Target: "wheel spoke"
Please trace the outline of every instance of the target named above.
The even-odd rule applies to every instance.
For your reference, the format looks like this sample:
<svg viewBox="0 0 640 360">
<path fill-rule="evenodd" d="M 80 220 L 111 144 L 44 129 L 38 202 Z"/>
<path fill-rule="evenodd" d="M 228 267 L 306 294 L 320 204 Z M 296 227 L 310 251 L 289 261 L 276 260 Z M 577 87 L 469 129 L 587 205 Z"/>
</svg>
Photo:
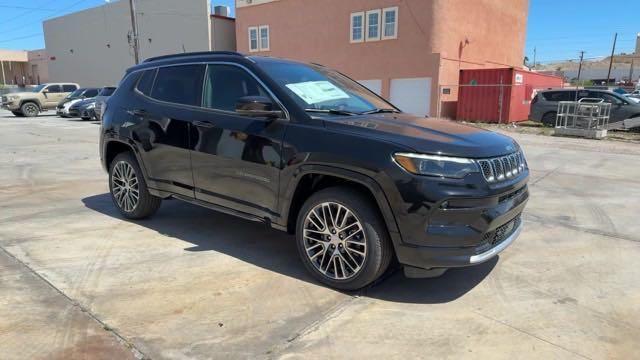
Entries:
<svg viewBox="0 0 640 360">
<path fill-rule="evenodd" d="M 309 221 L 311 221 L 317 229 L 322 230 L 326 230 L 326 224 L 321 217 L 317 214 L 315 209 L 314 208 L 311 212 L 311 214 L 315 216 L 321 223 L 324 226 L 318 226 L 311 216 L 308 216 Z"/>
</svg>

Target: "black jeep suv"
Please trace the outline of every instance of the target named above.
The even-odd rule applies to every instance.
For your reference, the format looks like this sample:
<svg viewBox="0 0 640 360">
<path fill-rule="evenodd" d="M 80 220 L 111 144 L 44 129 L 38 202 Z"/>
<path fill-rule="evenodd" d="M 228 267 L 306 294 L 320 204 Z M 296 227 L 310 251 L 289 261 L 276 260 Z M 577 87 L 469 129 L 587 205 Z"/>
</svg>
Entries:
<svg viewBox="0 0 640 360">
<path fill-rule="evenodd" d="M 382 275 L 394 258 L 403 266 L 408 277 L 435 277 L 449 268 L 478 264 L 493 257 L 513 242 L 522 229 L 521 214 L 528 199 L 527 183 L 529 171 L 521 149 L 511 137 L 441 119 L 418 118 L 405 113 L 348 77 L 319 65 L 223 52 L 206 52 L 155 57 L 129 69 L 103 112 L 100 147 L 102 163 L 109 174 L 109 186 L 114 203 L 125 218 L 140 219 L 157 212 L 162 199 L 174 198 L 252 220 L 295 234 L 300 255 L 307 270 L 322 282 L 339 289 L 361 289 Z"/>
</svg>

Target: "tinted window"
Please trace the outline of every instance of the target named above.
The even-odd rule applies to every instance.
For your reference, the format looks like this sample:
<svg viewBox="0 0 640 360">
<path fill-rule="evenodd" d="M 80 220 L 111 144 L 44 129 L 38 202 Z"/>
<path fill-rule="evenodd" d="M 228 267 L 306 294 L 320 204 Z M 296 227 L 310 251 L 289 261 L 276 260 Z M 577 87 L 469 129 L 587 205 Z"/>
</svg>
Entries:
<svg viewBox="0 0 640 360">
<path fill-rule="evenodd" d="M 72 92 L 76 90 L 77 88 L 77 86 L 73 85 L 63 85 L 63 92 Z"/>
<path fill-rule="evenodd" d="M 228 111 L 235 111 L 236 104 L 239 98 L 247 96 L 269 96 L 266 92 L 251 75 L 239 67 L 227 65 L 210 65 L 205 85 L 204 106 L 210 108 Z"/>
<path fill-rule="evenodd" d="M 138 82 L 136 89 L 147 96 L 150 96 L 155 76 L 156 72 L 156 69 L 151 69 L 153 70 L 148 70 L 144 71 Z"/>
<path fill-rule="evenodd" d="M 59 85 L 49 85 L 46 89 L 48 92 L 53 93 L 61 93 L 62 91 L 62 87 Z"/>
<path fill-rule="evenodd" d="M 544 96 L 547 101 L 574 101 L 574 99 L 575 93 L 571 91 L 555 91 L 553 92 L 548 92 L 544 93 Z"/>
<path fill-rule="evenodd" d="M 624 101 L 616 96 L 615 95 L 603 92 L 591 91 L 589 95 L 589 97 L 599 99 L 603 99 L 603 101 L 608 103 L 615 104 L 623 103 Z"/>
<path fill-rule="evenodd" d="M 82 95 L 89 98 L 97 96 L 99 89 L 89 89 Z"/>
<path fill-rule="evenodd" d="M 201 102 L 202 82 L 205 66 L 203 65 L 179 65 L 160 68 L 158 71 L 151 95 L 155 99 L 168 102 L 188 105 L 199 106 Z"/>
<path fill-rule="evenodd" d="M 111 96 L 115 90 L 117 88 L 111 87 L 106 87 L 102 89 L 98 95 L 101 96 Z"/>
</svg>

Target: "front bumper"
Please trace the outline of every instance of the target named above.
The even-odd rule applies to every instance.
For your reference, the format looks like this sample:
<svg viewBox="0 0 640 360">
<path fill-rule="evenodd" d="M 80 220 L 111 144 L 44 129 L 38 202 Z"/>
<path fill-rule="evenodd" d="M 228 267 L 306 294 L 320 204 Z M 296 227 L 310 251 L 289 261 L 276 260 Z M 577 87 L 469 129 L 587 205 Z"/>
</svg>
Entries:
<svg viewBox="0 0 640 360">
<path fill-rule="evenodd" d="M 465 180 L 464 184 L 439 180 L 412 179 L 416 181 L 403 182 L 405 197 L 414 201 L 403 204 L 403 208 L 394 210 L 402 240 L 394 244 L 399 263 L 416 268 L 427 269 L 461 267 L 482 263 L 492 258 L 512 244 L 523 230 L 522 214 L 529 197 L 527 184 L 528 170 L 516 178 L 501 184 L 491 186 L 482 181 Z"/>
<path fill-rule="evenodd" d="M 0 104 L 0 108 L 7 109 L 5 110 L 15 111 L 20 109 L 19 104 L 16 102 L 11 102 L 7 101 L 9 102 L 3 102 Z"/>
<path fill-rule="evenodd" d="M 64 114 L 70 117 L 80 117 L 80 110 L 77 108 L 70 108 L 67 114 Z"/>
</svg>

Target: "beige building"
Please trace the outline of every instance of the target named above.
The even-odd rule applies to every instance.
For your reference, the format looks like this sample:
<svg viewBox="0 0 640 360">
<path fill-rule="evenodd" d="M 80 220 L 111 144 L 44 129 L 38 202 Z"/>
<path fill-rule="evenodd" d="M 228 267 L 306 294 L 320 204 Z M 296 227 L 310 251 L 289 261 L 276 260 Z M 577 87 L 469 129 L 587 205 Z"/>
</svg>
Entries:
<svg viewBox="0 0 640 360">
<path fill-rule="evenodd" d="M 127 68 L 134 65 L 133 50 L 129 40 L 132 32 L 129 2 L 121 0 L 45 21 L 43 25 L 46 47 L 50 57 L 49 70 L 51 81 L 75 82 L 83 86 L 105 86 L 117 84 Z M 141 61 L 150 57 L 183 52 L 218 50 L 235 50 L 235 19 L 221 16 L 210 16 L 210 0 L 136 0 L 136 12 L 139 34 L 139 52 Z"/>
<path fill-rule="evenodd" d="M 33 85 L 48 81 L 48 68 L 47 64 L 48 60 L 46 51 L 44 49 L 31 51 L 21 50 L 6 50 L 0 49 L 0 85 L 17 85 L 21 86 L 28 85 Z"/>
<path fill-rule="evenodd" d="M 459 74 L 460 69 L 510 67 L 521 67 L 524 51 L 528 0 L 277 0 L 236 0 L 236 26 L 238 50 L 247 53 L 283 57 L 319 63 L 335 68 L 360 81 L 374 91 L 389 99 L 405 111 L 421 115 L 434 115 L 441 106 L 442 113 L 449 116 L 455 115 Z"/>
</svg>

